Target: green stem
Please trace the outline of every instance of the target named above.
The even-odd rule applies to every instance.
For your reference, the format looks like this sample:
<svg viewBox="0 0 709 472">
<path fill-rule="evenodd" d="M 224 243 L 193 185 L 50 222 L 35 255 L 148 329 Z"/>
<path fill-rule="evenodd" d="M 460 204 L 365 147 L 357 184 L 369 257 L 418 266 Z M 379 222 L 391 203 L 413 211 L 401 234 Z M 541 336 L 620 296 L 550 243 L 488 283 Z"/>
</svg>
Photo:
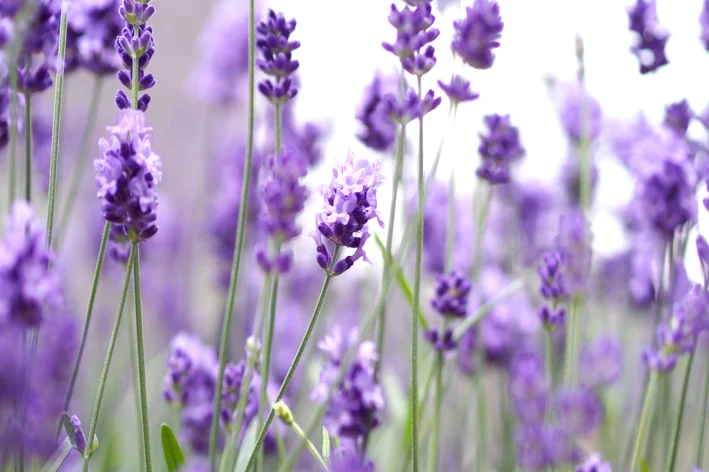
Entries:
<svg viewBox="0 0 709 472">
<path fill-rule="evenodd" d="M 545 353 L 545 367 L 548 379 L 549 379 L 550 391 L 553 390 L 555 384 L 554 381 L 553 356 L 553 334 L 551 330 L 546 332 Z"/>
<path fill-rule="evenodd" d="M 474 260 L 472 270 L 472 283 L 475 285 L 479 277 L 481 271 L 484 234 L 489 208 L 491 202 L 493 187 L 486 183 L 480 183 L 486 188 L 481 188 L 480 194 L 484 194 L 483 198 L 482 205 L 479 209 L 479 213 L 476 219 L 476 234 L 474 252 Z"/>
<path fill-rule="evenodd" d="M 488 414 L 486 396 L 486 389 L 484 372 L 485 366 L 482 358 L 477 370 L 479 371 L 475 373 L 476 382 L 477 418 L 478 425 L 476 451 L 477 471 L 485 471 L 487 468 L 487 444 L 488 440 L 487 435 L 487 416 Z"/>
<path fill-rule="evenodd" d="M 444 272 L 448 274 L 452 270 L 455 241 L 455 231 L 456 227 L 455 222 L 456 213 L 455 188 L 455 173 L 454 169 L 451 173 L 449 184 L 448 199 L 448 222 L 446 248 L 444 268 Z"/>
<path fill-rule="evenodd" d="M 680 437 L 689 382 L 696 350 L 696 345 L 689 356 L 683 380 L 680 400 L 678 413 L 675 421 L 671 445 L 671 454 L 667 463 L 666 472 L 674 472 L 675 468 L 679 442 Z M 703 416 L 707 416 L 705 412 Z"/>
<path fill-rule="evenodd" d="M 209 454 L 212 470 L 216 470 L 216 462 L 219 428 L 219 421 L 224 372 L 226 361 L 227 349 L 232 321 L 244 242 L 244 237 L 247 217 L 252 165 L 254 133 L 255 67 L 255 0 L 249 0 L 249 102 L 246 157 L 243 171 L 242 188 L 234 252 L 227 298 L 223 320 L 219 352 L 219 373 L 216 386 L 215 401 L 212 425 L 211 429 Z"/>
<path fill-rule="evenodd" d="M 55 94 L 53 112 L 52 137 L 50 163 L 50 173 L 48 195 L 47 213 L 46 234 L 46 246 L 51 248 L 54 223 L 57 190 L 58 156 L 59 150 L 61 115 L 62 115 L 62 103 L 64 84 L 64 68 L 66 53 L 67 19 L 69 1 L 62 2 L 60 22 L 59 42 L 58 49 L 58 62 L 59 66 L 55 78 Z"/>
<path fill-rule="evenodd" d="M 339 248 L 336 248 L 332 257 L 332 263 L 330 268 L 327 273 L 322 289 L 309 323 L 293 360 L 282 383 L 275 400 L 276 403 L 281 400 L 285 394 L 307 345 L 316 324 L 332 279 L 332 267 L 337 259 L 338 251 Z M 253 468 L 260 449 L 262 445 L 269 427 L 274 417 L 274 409 L 271 408 L 267 418 L 259 433 L 258 437 L 250 456 L 245 472 L 249 472 Z"/>
<path fill-rule="evenodd" d="M 135 412 L 137 416 L 136 421 L 137 431 L 136 438 L 140 437 L 142 432 L 142 419 L 140 410 L 139 375 L 136 340 L 137 333 L 135 327 L 135 323 L 133 317 L 133 310 L 129 303 L 128 312 L 129 324 L 128 334 L 130 354 L 130 360 L 133 386 L 132 384 L 135 407 Z M 139 442 L 140 454 L 144 454 L 142 442 Z M 143 462 L 139 461 L 141 471 L 145 471 Z"/>
<path fill-rule="evenodd" d="M 707 406 L 709 402 L 709 370 L 705 375 L 705 379 L 701 407 L 701 420 L 697 450 L 697 458 L 695 462 L 696 467 L 702 469 L 703 462 L 706 431 L 707 419 Z M 709 369 L 709 362 L 708 367 Z"/>
<path fill-rule="evenodd" d="M 118 312 L 115 320 L 113 330 L 110 337 L 107 352 L 99 382 L 98 390 L 93 410 L 87 442 L 87 452 L 92 450 L 94 436 L 96 431 L 101 404 L 102 400 L 114 349 L 119 330 L 131 275 L 131 270 L 133 266 L 136 255 L 132 248 L 131 249 L 126 267 L 124 282 L 119 304 Z M 90 455 L 86 454 L 84 458 L 83 471 L 87 472 L 89 468 Z"/>
<path fill-rule="evenodd" d="M 25 93 L 25 121 L 24 119 L 25 127 L 24 131 L 25 137 L 25 200 L 30 203 L 32 199 L 32 155 L 33 151 L 32 146 L 32 97 L 30 93 Z"/>
<path fill-rule="evenodd" d="M 630 472 L 634 472 L 639 469 L 641 457 L 643 453 L 647 435 L 649 422 L 652 415 L 653 406 L 658 384 L 658 372 L 651 372 L 646 392 L 639 424 L 632 456 Z"/>
<path fill-rule="evenodd" d="M 148 414 L 148 404 L 145 365 L 145 360 L 143 328 L 142 305 L 141 294 L 139 248 L 137 242 L 132 242 L 132 250 L 135 254 L 134 259 L 134 278 L 135 306 L 137 341 L 138 363 L 140 390 L 141 412 L 143 431 L 143 444 L 146 472 L 152 472 L 152 464 L 150 434 L 150 426 Z"/>
<path fill-rule="evenodd" d="M 325 471 L 329 471 L 327 464 L 317 449 L 305 433 L 297 423 L 294 421 L 291 427 L 299 438 L 303 441 L 308 449 L 321 467 Z"/>
<path fill-rule="evenodd" d="M 140 70 L 139 65 L 139 58 L 134 56 L 132 63 L 131 105 L 134 110 L 138 110 L 139 88 L 139 74 Z M 136 33 L 137 35 L 137 26 L 135 28 Z"/>
<path fill-rule="evenodd" d="M 565 353 L 564 376 L 564 385 L 569 385 L 573 382 L 574 372 L 575 372 L 574 365 L 576 359 L 579 331 L 579 324 L 582 313 L 583 300 L 582 296 L 573 298 L 567 320 L 567 331 Z"/>
<path fill-rule="evenodd" d="M 418 192 L 416 222 L 416 251 L 413 294 L 412 327 L 411 358 L 411 395 L 412 403 L 411 407 L 412 417 L 412 456 L 413 472 L 419 472 L 419 449 L 418 388 L 418 314 L 420 307 L 421 278 L 423 235 L 423 217 L 425 198 L 423 161 L 423 116 L 419 116 L 419 144 L 417 165 L 418 183 Z M 421 89 L 421 78 L 418 76 L 418 95 L 420 100 L 422 96 Z"/>
<path fill-rule="evenodd" d="M 97 76 L 95 80 L 87 119 L 83 133 L 82 141 L 77 161 L 75 163 L 71 181 L 61 217 L 59 227 L 57 228 L 56 247 L 60 246 L 64 234 L 67 229 L 70 217 L 72 213 L 81 184 L 82 179 L 86 166 L 86 160 L 88 153 L 89 143 L 95 123 L 100 101 L 103 80 Z"/>
<path fill-rule="evenodd" d="M 98 287 L 108 239 L 110 231 L 111 224 L 106 221 L 97 259 L 85 318 L 79 347 L 67 393 L 64 402 L 62 411 L 68 411 L 71 400 L 78 375 L 87 341 L 89 328 Z M 60 420 L 58 427 L 56 437 L 58 438 L 62 425 Z"/>
<path fill-rule="evenodd" d="M 444 393 L 443 390 L 443 373 L 444 359 L 442 353 L 437 353 L 436 367 L 435 402 L 434 406 L 433 427 L 432 436 L 430 444 L 429 459 L 429 464 L 428 468 L 429 472 L 436 472 L 438 469 L 438 455 L 440 431 L 440 426 L 442 403 Z"/>
</svg>

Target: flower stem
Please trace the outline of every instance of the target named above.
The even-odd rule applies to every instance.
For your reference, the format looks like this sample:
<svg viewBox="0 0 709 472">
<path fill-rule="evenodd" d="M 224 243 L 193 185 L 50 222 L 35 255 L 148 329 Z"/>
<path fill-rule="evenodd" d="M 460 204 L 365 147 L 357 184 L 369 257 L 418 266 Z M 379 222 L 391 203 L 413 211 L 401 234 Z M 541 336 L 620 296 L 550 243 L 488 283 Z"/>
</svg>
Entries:
<svg viewBox="0 0 709 472">
<path fill-rule="evenodd" d="M 413 293 L 412 328 L 411 357 L 411 388 L 412 436 L 412 456 L 413 472 L 419 472 L 419 450 L 418 385 L 418 319 L 417 315 L 420 308 L 421 274 L 423 237 L 423 217 L 425 198 L 423 161 L 423 114 L 419 119 L 419 143 L 417 166 L 417 189 L 418 193 L 416 221 L 416 250 Z M 418 91 L 419 101 L 422 97 L 421 88 L 421 78 L 418 76 Z"/>
<path fill-rule="evenodd" d="M 103 82 L 99 76 L 95 80 L 88 115 L 83 134 L 81 146 L 75 166 L 72 175 L 72 179 L 68 191 L 67 197 L 61 217 L 59 226 L 57 230 L 56 242 L 55 246 L 59 247 L 70 219 L 81 184 L 82 177 L 86 167 L 85 162 L 88 155 L 88 146 L 95 123 L 98 110 Z"/>
<path fill-rule="evenodd" d="M 210 444 L 209 453 L 212 470 L 216 470 L 216 460 L 219 430 L 219 421 L 224 372 L 226 361 L 227 349 L 233 316 L 234 307 L 243 247 L 248 208 L 249 188 L 250 190 L 253 152 L 254 129 L 255 71 L 255 0 L 250 0 L 249 5 L 249 100 L 247 146 L 243 173 L 242 188 L 234 252 L 227 298 L 223 320 L 219 352 L 219 374 L 217 379 L 214 410 L 210 438 Z"/>
<path fill-rule="evenodd" d="M 336 247 L 332 259 L 332 263 L 330 268 L 327 273 L 322 289 L 309 323 L 293 360 L 281 385 L 274 403 L 282 400 L 290 383 L 301 358 L 314 329 L 325 299 L 332 279 L 332 267 L 337 259 L 338 252 L 339 247 Z M 274 409 L 271 408 L 267 418 L 259 433 L 258 437 L 250 456 L 245 472 L 249 472 L 253 468 L 260 449 L 262 445 L 269 427 L 274 417 Z"/>
<path fill-rule="evenodd" d="M 477 430 L 476 454 L 477 470 L 482 471 L 487 470 L 488 459 L 487 458 L 487 445 L 488 441 L 487 432 L 487 416 L 488 414 L 486 396 L 486 388 L 484 372 L 485 368 L 483 355 L 481 355 L 481 360 L 475 376 L 476 402 L 477 410 L 476 414 L 478 431 Z"/>
<path fill-rule="evenodd" d="M 25 121 L 24 119 L 25 127 L 24 131 L 25 137 L 25 200 L 30 203 L 32 199 L 32 152 L 33 154 L 32 145 L 32 97 L 30 93 L 25 93 Z"/>
<path fill-rule="evenodd" d="M 696 350 L 696 346 L 690 353 L 684 375 L 681 393 L 678 413 L 675 421 L 672 438 L 671 447 L 671 453 L 666 466 L 666 472 L 674 472 L 676 463 L 679 442 L 679 438 L 681 434 L 684 412 L 689 382 Z"/>
<path fill-rule="evenodd" d="M 700 429 L 699 434 L 699 439 L 697 447 L 697 458 L 695 462 L 696 467 L 702 469 L 704 453 L 704 448 L 706 432 L 707 418 L 707 406 L 709 402 L 709 372 L 706 373 L 701 406 L 702 408 Z"/>
<path fill-rule="evenodd" d="M 92 450 L 94 436 L 96 431 L 101 404 L 114 349 L 119 330 L 131 275 L 131 271 L 136 257 L 135 252 L 131 249 L 126 267 L 124 282 L 119 304 L 118 312 L 115 320 L 113 330 L 110 337 L 107 352 L 99 382 L 98 390 L 92 414 L 86 451 Z M 90 455 L 88 453 L 84 456 L 83 471 L 86 472 L 89 470 Z"/>
<path fill-rule="evenodd" d="M 308 449 L 321 467 L 325 471 L 329 471 L 327 464 L 317 449 L 305 433 L 297 423 L 293 422 L 290 426 L 294 431 L 299 438 L 303 441 Z"/>
<path fill-rule="evenodd" d="M 132 250 L 135 254 L 133 263 L 134 271 L 135 308 L 137 339 L 138 365 L 140 388 L 141 412 L 143 427 L 143 444 L 145 459 L 146 472 L 152 472 L 152 464 L 150 434 L 150 426 L 148 414 L 148 404 L 145 365 L 142 307 L 141 293 L 140 272 L 139 247 L 137 242 L 132 242 Z"/>
<path fill-rule="evenodd" d="M 110 231 L 111 224 L 106 222 L 100 246 L 95 269 L 84 322 L 80 344 L 68 389 L 64 402 L 62 411 L 68 411 L 70 404 L 87 341 L 89 328 L 98 287 L 108 239 Z M 58 438 L 62 425 L 60 420 L 58 427 L 56 437 Z"/>
<path fill-rule="evenodd" d="M 128 311 L 128 316 L 129 322 L 128 333 L 130 356 L 131 371 L 133 384 L 132 387 L 135 407 L 137 431 L 135 437 L 140 438 L 142 431 L 142 420 L 140 402 L 139 383 L 140 385 L 136 342 L 137 332 L 135 328 L 135 322 L 133 316 L 133 310 L 129 302 Z M 144 455 L 143 444 L 139 440 L 140 455 Z M 138 460 L 141 472 L 145 470 L 144 463 Z"/>
<path fill-rule="evenodd" d="M 479 209 L 479 213 L 476 217 L 476 235 L 474 251 L 474 260 L 472 270 L 472 282 L 474 286 L 476 284 L 480 274 L 482 262 L 482 248 L 486 223 L 492 196 L 493 187 L 487 183 L 483 183 L 484 187 L 480 192 L 484 194 L 483 198 L 482 205 Z"/>
<path fill-rule="evenodd" d="M 429 472 L 436 472 L 438 469 L 438 455 L 440 431 L 440 426 L 442 402 L 444 393 L 443 390 L 443 376 L 444 358 L 441 352 L 436 353 L 436 372 L 435 397 L 432 438 L 430 443 L 429 460 L 428 468 Z"/>
<path fill-rule="evenodd" d="M 649 422 L 652 415 L 653 406 L 658 384 L 658 373 L 653 371 L 650 375 L 649 381 L 647 387 L 641 415 L 632 456 L 631 465 L 629 472 L 634 472 L 639 469 L 641 458 L 645 445 Z"/>
<path fill-rule="evenodd" d="M 551 330 L 547 330 L 545 342 L 545 368 L 549 381 L 550 389 L 550 393 L 553 389 L 555 384 L 554 381 L 553 354 L 554 346 L 553 338 L 553 334 Z"/>
<path fill-rule="evenodd" d="M 69 1 L 61 1 L 61 9 L 60 26 L 58 52 L 58 68 L 55 78 L 55 93 L 53 111 L 52 136 L 50 162 L 50 171 L 47 210 L 46 235 L 46 246 L 51 248 L 55 214 L 57 187 L 58 158 L 59 148 L 61 116 L 62 116 L 62 102 L 64 85 L 67 27 L 67 20 Z"/>
<path fill-rule="evenodd" d="M 574 297 L 571 303 L 571 307 L 567 321 L 567 329 L 565 353 L 564 374 L 563 380 L 565 385 L 569 385 L 573 382 L 574 372 L 575 372 L 574 365 L 576 358 L 578 345 L 579 327 L 580 318 L 582 314 L 583 297 Z"/>
</svg>

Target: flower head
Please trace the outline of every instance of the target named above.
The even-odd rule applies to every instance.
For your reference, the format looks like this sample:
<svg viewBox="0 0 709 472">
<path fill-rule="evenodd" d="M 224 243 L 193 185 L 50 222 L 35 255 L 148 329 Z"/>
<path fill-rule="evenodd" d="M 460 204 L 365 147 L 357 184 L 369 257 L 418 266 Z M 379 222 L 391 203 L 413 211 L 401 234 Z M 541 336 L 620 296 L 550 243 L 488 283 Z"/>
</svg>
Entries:
<svg viewBox="0 0 709 472">
<path fill-rule="evenodd" d="M 500 184 L 509 182 L 510 178 L 509 168 L 511 163 L 515 162 L 524 155 L 525 151 L 519 141 L 519 130 L 511 124 L 509 115 L 502 116 L 494 114 L 485 116 L 484 121 L 490 132 L 486 135 L 480 134 L 481 142 L 478 150 L 482 158 L 481 166 L 475 171 L 479 177 L 493 184 Z"/>
<path fill-rule="evenodd" d="M 459 318 L 467 316 L 468 299 L 472 286 L 470 282 L 461 272 L 454 271 L 446 276 L 441 274 L 436 277 L 437 282 L 434 296 L 431 302 L 432 307 L 439 313 L 444 316 Z"/>
<path fill-rule="evenodd" d="M 630 51 L 640 60 L 640 73 L 644 74 L 652 72 L 665 65 L 669 62 L 665 54 L 665 48 L 669 35 L 658 23 L 655 0 L 637 0 L 635 5 L 628 10 L 629 22 L 630 30 L 637 34 L 636 42 Z"/>
<path fill-rule="evenodd" d="M 470 82 L 459 75 L 453 75 L 449 84 L 447 84 L 439 80 L 438 85 L 446 94 L 451 102 L 456 105 L 464 102 L 476 100 L 480 95 L 470 90 Z"/>
<path fill-rule="evenodd" d="M 76 0 L 69 3 L 66 60 L 68 70 L 83 68 L 97 75 L 104 75 L 117 72 L 121 67 L 121 59 L 114 46 L 116 38 L 120 35 L 125 23 L 119 12 L 119 6 L 123 2 L 119 0 Z"/>
<path fill-rule="evenodd" d="M 564 87 L 562 100 L 561 100 L 559 112 L 563 128 L 567 135 L 572 141 L 577 143 L 584 139 L 591 141 L 595 140 L 599 136 L 602 125 L 602 111 L 599 102 L 594 98 L 582 87 L 577 82 Z"/>
<path fill-rule="evenodd" d="M 495 58 L 493 50 L 499 46 L 499 40 L 504 25 L 501 19 L 499 6 L 496 1 L 484 0 L 475 0 L 473 7 L 466 8 L 466 17 L 454 23 L 455 35 L 451 46 L 454 53 L 460 56 L 465 63 L 477 69 L 487 69 L 492 66 Z"/>
<path fill-rule="evenodd" d="M 397 80 L 395 76 L 387 76 L 377 73 L 365 90 L 361 101 L 356 113 L 356 118 L 362 125 L 362 130 L 356 137 L 368 147 L 377 151 L 386 151 L 393 145 L 396 137 L 396 124 L 390 115 L 385 111 L 383 103 L 385 95 L 390 94 L 397 95 Z"/>
<path fill-rule="evenodd" d="M 311 234 L 317 245 L 317 261 L 321 268 L 327 271 L 332 263 L 332 254 L 326 245 L 327 241 L 339 247 L 354 248 L 355 252 L 336 262 L 332 271 L 333 275 L 340 275 L 351 267 L 358 258 L 369 262 L 363 245 L 370 236 L 367 223 L 375 217 L 383 228 L 384 223 L 380 218 L 377 208 L 376 187 L 381 181 L 378 161 L 371 165 L 366 161 L 355 164 L 354 155 L 350 152 L 345 162 L 333 168 L 333 177 L 330 185 L 320 189 L 326 203 L 321 212 L 316 215 L 316 230 Z"/>
<path fill-rule="evenodd" d="M 695 113 L 691 108 L 687 100 L 684 99 L 678 102 L 673 103 L 665 107 L 665 113 L 664 124 L 678 135 L 684 137 L 686 134 L 691 121 L 695 117 Z"/>
<path fill-rule="evenodd" d="M 299 62 L 292 59 L 292 52 L 300 47 L 300 42 L 289 39 L 296 27 L 295 19 L 287 20 L 281 12 L 277 14 L 271 9 L 266 20 L 259 22 L 256 29 L 257 33 L 256 46 L 263 56 L 257 62 L 258 67 L 267 75 L 274 79 L 267 79 L 259 83 L 258 87 L 260 92 L 273 103 L 283 103 L 293 98 L 297 93 L 297 89 L 293 83 L 291 76 L 299 68 Z"/>
<path fill-rule="evenodd" d="M 431 111 L 437 108 L 441 102 L 441 97 L 435 97 L 434 93 L 431 89 L 420 99 L 418 94 L 410 87 L 401 99 L 397 98 L 394 94 L 388 94 L 383 97 L 382 110 L 387 115 L 395 122 L 401 125 L 405 125 L 413 120 L 424 116 Z"/>
<path fill-rule="evenodd" d="M 400 59 L 403 69 L 413 75 L 420 77 L 430 71 L 436 62 L 434 47 L 430 43 L 436 39 L 440 33 L 438 29 L 431 27 L 435 20 L 430 2 L 416 1 L 415 8 L 403 7 L 400 12 L 393 3 L 390 14 L 388 18 L 389 22 L 397 31 L 396 43 L 383 43 L 384 49 L 392 53 Z"/>
<path fill-rule="evenodd" d="M 559 224 L 559 231 L 554 242 L 561 259 L 564 273 L 564 282 L 571 295 L 582 293 L 586 290 L 590 273 L 592 260 L 592 235 L 590 226 L 582 212 L 578 210 L 570 210 L 561 216 Z"/>
</svg>

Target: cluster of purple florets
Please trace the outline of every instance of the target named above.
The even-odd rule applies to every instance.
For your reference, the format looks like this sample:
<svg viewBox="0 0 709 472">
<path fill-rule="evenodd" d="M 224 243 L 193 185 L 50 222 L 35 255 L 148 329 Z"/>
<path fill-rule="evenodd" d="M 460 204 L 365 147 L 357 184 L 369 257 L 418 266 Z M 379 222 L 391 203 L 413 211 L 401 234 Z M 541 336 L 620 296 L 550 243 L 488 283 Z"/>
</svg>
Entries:
<svg viewBox="0 0 709 472">
<path fill-rule="evenodd" d="M 72 0 L 69 5 L 66 53 L 66 68 L 67 72 L 79 69 L 85 69 L 97 75 L 102 76 L 117 72 L 122 66 L 121 57 L 115 47 L 116 38 L 120 35 L 125 23 L 124 19 L 118 11 L 123 0 Z"/>
<path fill-rule="evenodd" d="M 466 8 L 466 17 L 459 21 L 454 22 L 455 36 L 451 45 L 452 50 L 467 64 L 477 69 L 487 69 L 492 66 L 495 58 L 493 50 L 500 46 L 499 41 L 504 24 L 501 19 L 499 6 L 496 2 L 488 0 L 475 0 L 473 7 Z"/>
<path fill-rule="evenodd" d="M 510 179 L 510 165 L 518 160 L 524 155 L 525 151 L 519 141 L 519 130 L 511 122 L 510 117 L 493 114 L 485 116 L 484 121 L 489 133 L 480 135 L 481 140 L 478 151 L 482 159 L 481 163 L 476 172 L 478 176 L 492 184 L 501 184 L 508 183 Z"/>
<path fill-rule="evenodd" d="M 262 56 L 257 62 L 258 67 L 269 77 L 258 84 L 259 91 L 274 104 L 281 104 L 293 98 L 298 92 L 293 80 L 292 76 L 299 67 L 299 62 L 292 58 L 292 52 L 300 47 L 300 42 L 289 39 L 296 27 L 295 19 L 286 20 L 282 13 L 277 14 L 271 9 L 267 20 L 259 22 L 256 29 L 257 33 L 256 45 Z"/>
<path fill-rule="evenodd" d="M 645 74 L 652 72 L 665 65 L 669 62 L 665 54 L 665 48 L 670 35 L 661 27 L 658 21 L 655 0 L 637 0 L 635 4 L 628 12 L 630 30 L 637 34 L 636 42 L 630 51 L 640 60 L 640 73 Z"/>
<path fill-rule="evenodd" d="M 472 288 L 470 281 L 460 272 L 454 271 L 447 275 L 438 275 L 436 279 L 437 281 L 435 292 L 431 301 L 431 305 L 435 311 L 443 317 L 445 321 L 445 327 L 440 330 L 435 327 L 424 333 L 424 337 L 434 346 L 436 350 L 442 352 L 454 350 L 457 346 L 457 342 L 454 338 L 453 331 L 448 325 L 448 321 L 452 319 L 463 319 L 468 313 L 468 297 Z"/>
</svg>

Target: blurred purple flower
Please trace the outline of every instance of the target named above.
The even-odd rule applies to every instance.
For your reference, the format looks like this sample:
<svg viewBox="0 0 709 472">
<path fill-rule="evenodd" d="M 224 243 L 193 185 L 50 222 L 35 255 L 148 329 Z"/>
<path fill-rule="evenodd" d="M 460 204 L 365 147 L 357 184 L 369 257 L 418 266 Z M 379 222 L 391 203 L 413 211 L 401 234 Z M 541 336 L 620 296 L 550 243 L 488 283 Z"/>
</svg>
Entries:
<svg viewBox="0 0 709 472">
<path fill-rule="evenodd" d="M 544 367 L 544 361 L 536 351 L 530 350 L 522 350 L 512 360 L 509 370 L 509 395 L 512 409 L 521 424 L 539 424 L 543 423 L 547 407 L 547 399 L 550 386 Z"/>
<path fill-rule="evenodd" d="M 579 84 L 575 82 L 564 86 L 559 111 L 562 125 L 566 134 L 573 142 L 578 143 L 584 138 L 589 141 L 593 141 L 599 136 L 602 126 L 602 111 L 599 102 L 594 98 Z"/>
<path fill-rule="evenodd" d="M 604 462 L 600 454 L 596 453 L 591 453 L 585 460 L 582 464 L 576 467 L 576 472 L 612 472 L 612 470 L 610 462 Z"/>
<path fill-rule="evenodd" d="M 665 65 L 669 62 L 665 54 L 665 48 L 669 35 L 659 24 L 656 9 L 656 5 L 654 0 L 637 0 L 634 6 L 628 10 L 629 22 L 629 29 L 637 34 L 636 42 L 630 51 L 640 60 L 640 73 L 644 74 L 652 72 Z"/>
<path fill-rule="evenodd" d="M 396 124 L 385 110 L 383 104 L 384 96 L 390 94 L 398 97 L 398 77 L 390 76 L 376 72 L 371 83 L 366 87 L 355 116 L 362 125 L 362 129 L 356 137 L 366 146 L 376 151 L 388 151 L 393 145 L 396 138 Z"/>
<path fill-rule="evenodd" d="M 700 22 L 701 32 L 700 38 L 705 50 L 709 51 L 709 0 L 704 0 L 702 10 L 699 21 Z"/>
<path fill-rule="evenodd" d="M 453 75 L 449 84 L 439 80 L 438 85 L 448 97 L 452 104 L 457 105 L 464 102 L 476 100 L 480 95 L 470 90 L 470 82 L 459 75 Z"/>
<path fill-rule="evenodd" d="M 542 470 L 572 462 L 576 462 L 578 453 L 567 434 L 555 426 L 539 424 L 525 424 L 517 426 L 516 439 L 517 455 L 518 463 L 521 467 L 531 470 Z"/>
<path fill-rule="evenodd" d="M 67 36 L 66 65 L 68 71 L 83 68 L 97 75 L 104 75 L 117 72 L 121 67 L 121 59 L 114 45 L 124 25 L 124 21 L 119 12 L 119 5 L 123 4 L 121 0 L 76 0 L 69 3 Z"/>
<path fill-rule="evenodd" d="M 584 214 L 579 210 L 569 210 L 560 218 L 559 227 L 559 232 L 556 237 L 554 243 L 561 258 L 564 277 L 563 282 L 570 295 L 577 295 L 586 292 L 591 268 L 592 256 L 592 235 L 589 223 L 587 222 Z"/>
<path fill-rule="evenodd" d="M 687 131 L 691 121 L 695 117 L 695 113 L 691 108 L 687 100 L 684 99 L 678 102 L 673 103 L 665 107 L 665 112 L 664 125 L 674 131 L 677 135 L 682 137 L 686 136 Z"/>
<path fill-rule="evenodd" d="M 494 114 L 484 116 L 484 122 L 489 131 L 488 135 L 480 134 L 481 142 L 478 150 L 483 160 L 476 172 L 478 176 L 492 184 L 503 184 L 510 181 L 510 164 L 520 159 L 526 153 L 519 140 L 519 130 L 511 124 L 509 115 L 502 116 Z"/>
<path fill-rule="evenodd" d="M 603 417 L 604 411 L 602 401 L 598 395 L 594 390 L 585 388 L 573 388 L 559 391 L 555 396 L 554 401 L 554 410 L 559 423 L 560 428 L 566 433 L 573 437 L 585 437 L 597 431 L 600 427 Z"/>
<path fill-rule="evenodd" d="M 466 7 L 466 17 L 454 23 L 455 35 L 451 45 L 453 52 L 461 57 L 465 63 L 477 69 L 487 69 L 492 66 L 495 58 L 493 50 L 500 46 L 499 41 L 504 24 L 501 19 L 499 6 L 496 1 L 484 0 L 475 0 L 473 7 Z"/>
<path fill-rule="evenodd" d="M 621 345 L 617 339 L 609 336 L 604 336 L 582 347 L 579 356 L 579 382 L 585 387 L 591 388 L 608 387 L 617 382 L 621 375 L 623 370 L 623 350 Z"/>
</svg>

